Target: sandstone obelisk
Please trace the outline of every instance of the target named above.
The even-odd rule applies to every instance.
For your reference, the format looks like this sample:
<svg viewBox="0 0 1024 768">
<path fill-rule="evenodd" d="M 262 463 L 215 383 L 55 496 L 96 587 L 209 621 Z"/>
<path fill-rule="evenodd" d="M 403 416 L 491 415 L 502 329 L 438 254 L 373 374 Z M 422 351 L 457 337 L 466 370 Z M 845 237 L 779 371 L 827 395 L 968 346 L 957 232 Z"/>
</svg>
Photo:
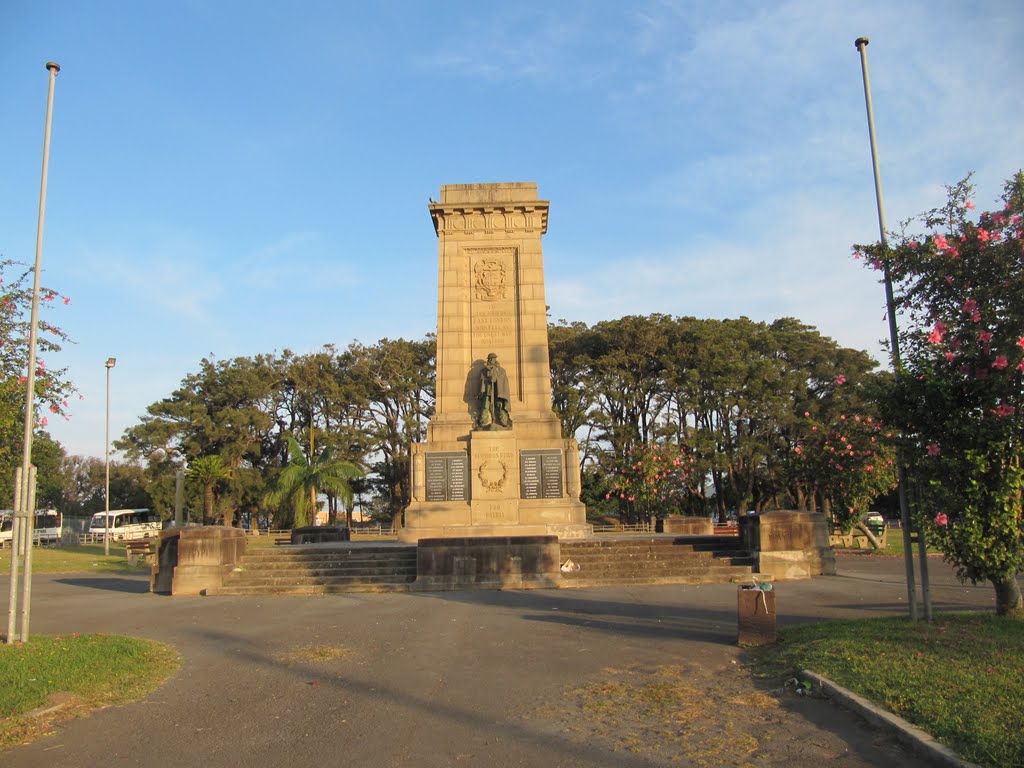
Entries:
<svg viewBox="0 0 1024 768">
<path fill-rule="evenodd" d="M 438 280 L 436 410 L 428 428 L 427 441 L 413 446 L 411 468 L 412 499 L 399 535 L 402 541 L 436 538 L 553 534 L 563 538 L 583 538 L 592 534 L 581 500 L 577 441 L 562 436 L 560 423 L 552 408 L 541 237 L 547 230 L 549 202 L 538 199 L 535 182 L 442 185 L 439 201 L 428 206 L 438 239 Z M 503 370 L 508 388 L 484 387 L 489 358 Z M 481 411 L 507 395 L 506 412 L 493 417 Z"/>
</svg>

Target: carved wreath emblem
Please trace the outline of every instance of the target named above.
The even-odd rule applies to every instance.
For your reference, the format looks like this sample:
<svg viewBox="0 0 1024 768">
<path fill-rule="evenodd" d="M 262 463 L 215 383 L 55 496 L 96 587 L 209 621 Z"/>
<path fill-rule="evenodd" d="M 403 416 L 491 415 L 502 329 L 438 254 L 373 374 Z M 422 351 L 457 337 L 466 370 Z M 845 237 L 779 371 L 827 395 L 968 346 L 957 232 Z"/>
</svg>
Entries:
<svg viewBox="0 0 1024 768">
<path fill-rule="evenodd" d="M 502 490 L 507 482 L 508 474 L 508 469 L 506 464 L 498 460 L 490 459 L 482 463 L 479 468 L 477 475 L 483 486 L 488 490 L 494 492 L 498 492 Z"/>
<path fill-rule="evenodd" d="M 477 262 L 474 267 L 476 296 L 478 300 L 492 301 L 505 298 L 506 284 L 505 266 L 498 260 L 485 259 Z"/>
</svg>

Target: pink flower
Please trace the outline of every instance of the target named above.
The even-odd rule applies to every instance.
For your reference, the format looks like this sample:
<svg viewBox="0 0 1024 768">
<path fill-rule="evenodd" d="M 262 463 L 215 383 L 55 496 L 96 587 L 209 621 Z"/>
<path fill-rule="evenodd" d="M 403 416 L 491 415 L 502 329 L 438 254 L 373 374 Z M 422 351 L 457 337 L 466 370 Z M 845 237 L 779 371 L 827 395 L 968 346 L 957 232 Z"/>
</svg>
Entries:
<svg viewBox="0 0 1024 768">
<path fill-rule="evenodd" d="M 944 353 L 947 360 L 948 361 L 952 362 L 954 360 L 955 356 L 953 352 L 949 351 L 948 351 Z"/>
<path fill-rule="evenodd" d="M 1021 347 L 1024 348 L 1024 336 L 1021 336 L 1016 343 L 1016 345 Z"/>
<path fill-rule="evenodd" d="M 941 234 L 934 236 L 933 241 L 937 249 L 941 251 L 946 249 L 950 246 L 945 236 Z"/>
<path fill-rule="evenodd" d="M 981 314 L 979 310 L 975 310 L 975 311 L 971 313 L 971 321 L 976 323 L 980 322 L 981 318 Z"/>
<path fill-rule="evenodd" d="M 987 242 L 991 239 L 991 235 L 988 231 L 983 229 L 978 229 L 977 236 L 980 242 Z"/>
<path fill-rule="evenodd" d="M 938 344 L 942 342 L 944 334 L 946 330 L 946 325 L 940 321 L 937 321 L 931 333 L 928 338 L 929 343 Z"/>
<path fill-rule="evenodd" d="M 802 449 L 800 446 L 796 446 L 794 449 L 795 453 L 799 455 L 802 454 Z"/>
<path fill-rule="evenodd" d="M 997 406 L 993 411 L 997 416 L 1002 417 L 1012 416 L 1015 412 L 1015 408 L 1012 406 L 1004 403 Z"/>
<path fill-rule="evenodd" d="M 1024 359 L 1022 359 L 1022 361 L 1017 365 L 1016 370 L 1019 371 L 1024 371 Z"/>
<path fill-rule="evenodd" d="M 979 331 L 978 335 L 978 339 L 980 343 L 986 344 L 990 342 L 993 336 L 992 332 L 984 331 Z"/>
<path fill-rule="evenodd" d="M 42 427 L 46 427 L 48 424 L 48 418 L 44 416 L 45 417 L 42 417 L 38 423 L 38 426 Z"/>
<path fill-rule="evenodd" d="M 937 526 L 944 527 L 948 525 L 948 516 L 944 513 L 938 513 L 935 518 L 934 521 Z"/>
<path fill-rule="evenodd" d="M 919 244 L 917 240 L 916 239 L 912 239 L 909 243 L 910 248 L 915 251 L 919 248 Z"/>
<path fill-rule="evenodd" d="M 972 299 L 967 299 L 964 303 L 962 308 L 964 312 L 970 314 L 975 310 L 977 306 L 977 302 Z"/>
<path fill-rule="evenodd" d="M 992 364 L 993 368 L 1001 370 L 1007 367 L 1008 361 L 1005 356 L 999 355 Z"/>
<path fill-rule="evenodd" d="M 840 374 L 841 375 L 836 376 L 834 381 L 836 385 L 841 385 L 845 384 L 847 380 L 845 376 Z"/>
<path fill-rule="evenodd" d="M 941 448 L 938 444 L 934 443 L 927 446 L 927 451 L 929 456 L 939 456 L 941 452 Z"/>
<path fill-rule="evenodd" d="M 972 201 L 968 200 L 965 204 L 966 208 L 969 210 L 974 210 L 975 207 Z"/>
</svg>

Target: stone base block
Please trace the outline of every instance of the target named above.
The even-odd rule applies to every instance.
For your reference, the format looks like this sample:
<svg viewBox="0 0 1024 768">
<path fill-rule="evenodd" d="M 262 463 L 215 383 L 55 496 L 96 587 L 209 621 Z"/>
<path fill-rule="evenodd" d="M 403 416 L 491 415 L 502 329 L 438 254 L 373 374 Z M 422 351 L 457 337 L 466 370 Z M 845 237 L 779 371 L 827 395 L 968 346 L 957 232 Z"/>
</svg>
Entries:
<svg viewBox="0 0 1024 768">
<path fill-rule="evenodd" d="M 714 525 L 710 517 L 677 516 L 673 515 L 662 519 L 658 521 L 659 532 L 689 535 L 714 535 Z"/>
<path fill-rule="evenodd" d="M 746 546 L 758 560 L 757 570 L 762 574 L 770 572 L 775 580 L 804 579 L 819 575 L 835 575 L 835 560 L 829 541 L 827 524 L 823 516 L 817 513 L 799 511 L 779 510 L 740 517 L 740 535 Z"/>
<path fill-rule="evenodd" d="M 420 539 L 417 549 L 417 578 L 412 588 L 419 591 L 456 590 L 557 588 L 561 581 L 558 537 L 551 535 L 516 535 L 504 536 Z"/>
<path fill-rule="evenodd" d="M 328 543 L 350 541 L 350 530 L 343 526 L 308 526 L 292 529 L 290 536 L 291 544 Z"/>
<path fill-rule="evenodd" d="M 152 591 L 177 595 L 200 595 L 208 588 L 222 586 L 225 577 L 239 561 L 246 548 L 245 534 L 241 529 L 216 526 L 204 526 L 162 532 L 157 564 L 152 570 L 150 583 Z"/>
</svg>

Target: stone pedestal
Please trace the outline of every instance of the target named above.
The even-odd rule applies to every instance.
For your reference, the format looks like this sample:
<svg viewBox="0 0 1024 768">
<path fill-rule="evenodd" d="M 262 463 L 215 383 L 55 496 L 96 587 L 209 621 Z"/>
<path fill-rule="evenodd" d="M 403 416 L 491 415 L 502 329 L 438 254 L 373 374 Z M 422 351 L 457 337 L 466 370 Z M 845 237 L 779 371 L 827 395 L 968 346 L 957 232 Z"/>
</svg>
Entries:
<svg viewBox="0 0 1024 768">
<path fill-rule="evenodd" d="M 473 589 L 507 589 L 558 588 L 562 581 L 559 559 L 560 550 L 558 537 L 551 535 L 541 536 L 519 536 L 466 538 L 420 539 L 417 549 L 417 577 L 413 589 L 419 591 Z"/>
<path fill-rule="evenodd" d="M 236 565 L 247 547 L 244 530 L 217 526 L 205 526 L 162 532 L 157 565 L 152 568 L 151 589 L 156 592 L 169 592 L 173 595 L 202 595 L 207 588 L 222 586 L 225 577 Z"/>
<path fill-rule="evenodd" d="M 538 200 L 536 184 L 527 183 L 443 185 L 439 202 L 429 206 L 439 243 L 436 405 L 425 442 L 412 446 L 411 498 L 398 539 L 409 543 L 429 538 L 553 535 L 563 538 L 584 538 L 593 534 L 581 502 L 578 448 L 574 439 L 563 438 L 559 420 L 552 410 L 541 238 L 547 227 L 548 201 Z M 481 375 L 489 356 L 494 355 L 507 376 L 510 425 L 505 428 L 481 418 Z"/>
<path fill-rule="evenodd" d="M 820 513 L 792 511 L 770 511 L 739 518 L 740 534 L 749 550 L 758 560 L 757 572 L 771 575 L 773 580 L 802 579 L 818 575 L 835 575 L 835 556 L 829 544 L 828 523 Z"/>
<path fill-rule="evenodd" d="M 660 532 L 687 535 L 714 535 L 714 524 L 708 516 L 683 516 L 671 515 L 659 521 Z"/>
</svg>

